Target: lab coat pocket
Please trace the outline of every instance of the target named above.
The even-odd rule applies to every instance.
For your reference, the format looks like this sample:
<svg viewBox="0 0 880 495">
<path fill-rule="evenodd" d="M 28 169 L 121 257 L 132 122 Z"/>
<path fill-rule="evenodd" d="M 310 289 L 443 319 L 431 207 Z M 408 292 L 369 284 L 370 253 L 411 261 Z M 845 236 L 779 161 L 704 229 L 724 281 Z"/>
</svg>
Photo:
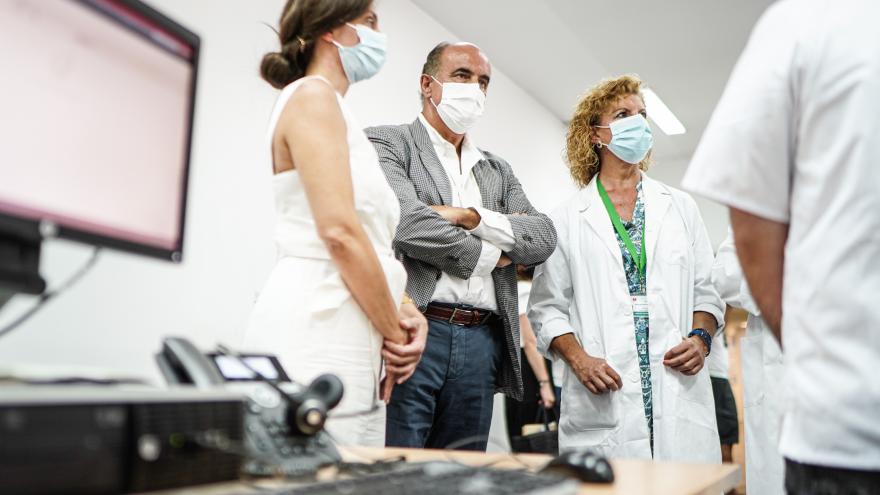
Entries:
<svg viewBox="0 0 880 495">
<path fill-rule="evenodd" d="M 610 392 L 603 394 L 594 394 L 576 380 L 572 380 L 568 383 L 575 385 L 566 388 L 562 395 L 567 398 L 561 403 L 561 428 L 567 435 L 574 435 L 593 430 L 612 430 L 617 427 L 619 421 L 617 392 Z"/>
<path fill-rule="evenodd" d="M 704 367 L 702 370 L 695 375 L 686 375 L 667 367 L 668 373 L 667 377 L 671 376 L 677 382 L 678 388 L 677 396 L 681 399 L 700 404 L 707 405 L 711 404 L 714 408 L 714 400 L 711 387 L 711 382 L 708 376 L 708 369 Z"/>
<path fill-rule="evenodd" d="M 740 338 L 741 358 L 743 381 L 743 407 L 746 408 L 760 404 L 764 399 L 765 388 L 764 385 L 764 355 L 762 341 L 764 336 L 757 334 Z"/>
<path fill-rule="evenodd" d="M 687 270 L 687 252 L 683 247 L 678 249 L 670 249 L 663 253 L 663 261 L 671 267 L 683 270 Z"/>
<path fill-rule="evenodd" d="M 677 445 L 669 460 L 714 463 L 720 462 L 720 448 L 712 390 L 708 370 L 705 368 L 695 375 L 689 376 L 670 369 L 665 378 L 676 380 L 679 389 L 674 407 L 674 418 L 670 418 L 670 411 L 667 411 L 667 420 L 672 419 L 674 426 L 672 438 Z"/>
</svg>

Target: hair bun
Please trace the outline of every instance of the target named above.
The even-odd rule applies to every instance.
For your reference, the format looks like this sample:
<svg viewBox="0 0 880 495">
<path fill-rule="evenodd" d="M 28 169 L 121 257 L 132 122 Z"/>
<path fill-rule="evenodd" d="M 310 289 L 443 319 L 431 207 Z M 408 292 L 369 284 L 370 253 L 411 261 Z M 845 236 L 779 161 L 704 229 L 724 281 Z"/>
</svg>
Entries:
<svg viewBox="0 0 880 495">
<path fill-rule="evenodd" d="M 279 52 L 270 52 L 263 56 L 260 68 L 260 72 L 263 79 L 277 89 L 282 89 L 296 78 L 299 72 L 294 66 L 289 59 Z"/>
</svg>

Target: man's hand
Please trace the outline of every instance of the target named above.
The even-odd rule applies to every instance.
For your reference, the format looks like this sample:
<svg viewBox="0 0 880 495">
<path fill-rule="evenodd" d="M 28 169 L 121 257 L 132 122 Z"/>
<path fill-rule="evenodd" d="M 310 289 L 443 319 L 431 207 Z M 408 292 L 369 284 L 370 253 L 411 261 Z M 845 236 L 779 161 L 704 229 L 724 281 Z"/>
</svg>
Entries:
<svg viewBox="0 0 880 495">
<path fill-rule="evenodd" d="M 496 266 L 501 268 L 506 267 L 512 264 L 512 260 L 505 254 L 501 254 L 497 263 Z"/>
<path fill-rule="evenodd" d="M 570 363 L 574 372 L 582 384 L 591 392 L 595 394 L 602 394 L 612 391 L 616 391 L 622 388 L 622 379 L 614 369 L 603 359 L 584 355 L 574 363 Z"/>
<path fill-rule="evenodd" d="M 686 375 L 695 375 L 703 368 L 706 354 L 708 350 L 701 338 L 695 335 L 683 341 L 668 351 L 664 356 L 663 364 Z"/>
<path fill-rule="evenodd" d="M 433 205 L 429 207 L 436 212 L 451 224 L 468 230 L 472 230 L 480 224 L 481 218 L 479 214 L 475 209 L 454 207 L 443 205 Z"/>
<path fill-rule="evenodd" d="M 385 340 L 382 353 L 385 360 L 386 370 L 389 376 L 395 376 L 392 383 L 401 384 L 412 376 L 425 348 L 428 330 L 427 320 L 414 304 L 403 303 L 399 311 L 401 328 L 408 332 L 409 340 L 404 346 Z"/>
</svg>

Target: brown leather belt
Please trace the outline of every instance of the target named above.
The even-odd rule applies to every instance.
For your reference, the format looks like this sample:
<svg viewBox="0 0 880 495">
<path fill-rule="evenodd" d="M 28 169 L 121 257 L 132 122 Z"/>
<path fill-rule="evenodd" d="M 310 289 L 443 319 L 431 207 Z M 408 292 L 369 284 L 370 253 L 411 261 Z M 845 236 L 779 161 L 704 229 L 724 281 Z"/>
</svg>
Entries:
<svg viewBox="0 0 880 495">
<path fill-rule="evenodd" d="M 431 303 L 427 307 L 424 313 L 427 318 L 445 322 L 451 324 L 461 326 L 473 326 L 482 325 L 488 323 L 496 314 L 488 310 L 476 308 L 462 309 L 461 307 L 443 306 Z"/>
</svg>

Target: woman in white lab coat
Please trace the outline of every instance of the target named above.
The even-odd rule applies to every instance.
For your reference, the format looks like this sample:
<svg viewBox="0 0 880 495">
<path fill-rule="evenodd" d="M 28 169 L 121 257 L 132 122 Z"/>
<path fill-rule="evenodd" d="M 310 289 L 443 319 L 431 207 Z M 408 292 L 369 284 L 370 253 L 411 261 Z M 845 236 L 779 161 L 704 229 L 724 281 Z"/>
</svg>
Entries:
<svg viewBox="0 0 880 495">
<path fill-rule="evenodd" d="M 748 311 L 746 334 L 740 341 L 741 366 L 743 379 L 743 404 L 745 431 L 746 491 L 751 495 L 768 495 L 784 493 L 784 462 L 778 448 L 784 399 L 783 376 L 783 358 L 780 346 L 761 316 L 746 283 L 736 254 L 732 232 L 728 231 L 728 236 L 718 249 L 712 272 L 713 283 L 722 298 L 728 305 Z"/>
<path fill-rule="evenodd" d="M 610 457 L 650 458 L 699 462 L 721 462 L 710 377 L 704 363 L 716 328 L 723 322 L 723 305 L 711 282 L 712 250 L 699 211 L 691 197 L 644 175 L 653 143 L 640 90 L 642 81 L 629 75 L 600 83 L 583 96 L 572 119 L 567 138 L 567 153 L 572 175 L 580 190 L 552 214 L 559 236 L 557 249 L 547 262 L 536 270 L 529 310 L 541 350 L 551 358 L 565 361 L 559 436 L 560 449 L 591 447 Z"/>
</svg>

